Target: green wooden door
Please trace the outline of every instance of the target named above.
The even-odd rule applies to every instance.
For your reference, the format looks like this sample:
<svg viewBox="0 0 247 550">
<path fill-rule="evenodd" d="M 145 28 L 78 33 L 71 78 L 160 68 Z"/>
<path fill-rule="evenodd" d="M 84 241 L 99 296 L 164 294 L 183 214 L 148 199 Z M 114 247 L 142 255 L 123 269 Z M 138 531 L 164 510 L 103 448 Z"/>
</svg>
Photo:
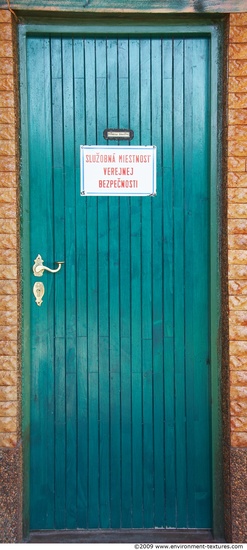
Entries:
<svg viewBox="0 0 247 550">
<path fill-rule="evenodd" d="M 29 126 L 31 241 L 31 262 L 41 253 L 46 266 L 53 267 L 56 260 L 64 260 L 65 264 L 58 274 L 45 273 L 40 280 L 31 275 L 31 284 L 39 280 L 45 284 L 45 296 L 39 308 L 31 298 L 31 529 L 122 528 L 211 528 L 211 451 L 209 331 L 209 61 L 210 37 L 150 37 L 27 37 L 28 110 Z M 157 149 L 157 197 L 80 197 L 80 145 L 106 144 L 103 135 L 104 128 L 131 128 L 134 132 L 133 145 L 155 145 Z"/>
</svg>

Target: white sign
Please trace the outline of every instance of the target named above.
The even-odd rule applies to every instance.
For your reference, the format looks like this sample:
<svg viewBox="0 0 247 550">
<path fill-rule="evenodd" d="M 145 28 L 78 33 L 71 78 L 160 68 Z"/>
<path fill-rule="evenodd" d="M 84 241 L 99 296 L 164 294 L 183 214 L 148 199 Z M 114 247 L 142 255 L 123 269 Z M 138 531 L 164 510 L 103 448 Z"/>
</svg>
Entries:
<svg viewBox="0 0 247 550">
<path fill-rule="evenodd" d="M 148 196 L 156 194 L 156 146 L 80 146 L 81 176 L 81 195 L 87 195 L 96 196 L 100 195 L 109 196 Z"/>
</svg>

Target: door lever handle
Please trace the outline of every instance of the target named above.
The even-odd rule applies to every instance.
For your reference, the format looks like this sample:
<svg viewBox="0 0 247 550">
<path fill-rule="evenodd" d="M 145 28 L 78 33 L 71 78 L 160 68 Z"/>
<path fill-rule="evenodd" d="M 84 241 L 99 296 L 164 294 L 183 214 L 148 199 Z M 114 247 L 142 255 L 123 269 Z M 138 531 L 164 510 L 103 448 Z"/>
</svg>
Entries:
<svg viewBox="0 0 247 550">
<path fill-rule="evenodd" d="M 58 264 L 58 268 L 56 269 L 52 269 L 43 265 L 44 260 L 42 259 L 41 255 L 38 255 L 34 261 L 33 270 L 34 275 L 38 277 L 42 276 L 45 270 L 51 273 L 57 273 L 61 268 L 64 263 L 64 261 L 58 261 L 54 263 Z"/>
</svg>

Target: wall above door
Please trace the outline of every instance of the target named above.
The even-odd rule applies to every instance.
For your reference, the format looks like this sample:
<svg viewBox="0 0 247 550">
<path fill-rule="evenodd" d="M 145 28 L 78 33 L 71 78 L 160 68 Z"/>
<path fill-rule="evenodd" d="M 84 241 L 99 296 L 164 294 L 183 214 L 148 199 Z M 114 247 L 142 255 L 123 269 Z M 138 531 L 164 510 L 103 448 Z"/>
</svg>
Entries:
<svg viewBox="0 0 247 550">
<path fill-rule="evenodd" d="M 16 10 L 49 10 L 49 12 L 54 10 L 67 11 L 93 12 L 98 11 L 131 12 L 176 13 L 214 13 L 247 12 L 246 0 L 226 0 L 223 2 L 215 0 L 136 0 L 84 0 L 84 3 L 79 0 L 47 0 L 19 0 L 11 2 L 11 9 Z M 0 0 L 0 8 L 7 8 L 7 0 Z"/>
</svg>

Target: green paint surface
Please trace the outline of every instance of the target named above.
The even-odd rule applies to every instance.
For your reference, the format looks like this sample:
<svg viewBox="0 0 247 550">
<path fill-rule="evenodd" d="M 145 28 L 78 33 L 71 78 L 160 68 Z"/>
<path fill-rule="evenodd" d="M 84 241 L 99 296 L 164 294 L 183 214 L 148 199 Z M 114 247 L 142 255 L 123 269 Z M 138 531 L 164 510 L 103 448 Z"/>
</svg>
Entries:
<svg viewBox="0 0 247 550">
<path fill-rule="evenodd" d="M 210 386 L 209 225 L 209 203 L 210 39 L 206 37 L 160 37 L 27 37 L 27 54 L 31 236 L 30 253 L 33 260 L 39 253 L 50 268 L 57 259 L 66 262 L 57 276 L 46 272 L 42 279 L 46 289 L 42 306 L 38 307 L 32 298 L 31 315 L 32 332 L 31 355 L 31 476 L 30 512 L 32 529 L 121 528 L 208 528 L 212 527 Z M 79 145 L 106 145 L 102 131 L 108 127 L 132 128 L 135 135 L 132 145 L 157 145 L 157 197 L 139 197 L 80 197 Z M 31 274 L 31 284 L 38 280 Z"/>
</svg>

